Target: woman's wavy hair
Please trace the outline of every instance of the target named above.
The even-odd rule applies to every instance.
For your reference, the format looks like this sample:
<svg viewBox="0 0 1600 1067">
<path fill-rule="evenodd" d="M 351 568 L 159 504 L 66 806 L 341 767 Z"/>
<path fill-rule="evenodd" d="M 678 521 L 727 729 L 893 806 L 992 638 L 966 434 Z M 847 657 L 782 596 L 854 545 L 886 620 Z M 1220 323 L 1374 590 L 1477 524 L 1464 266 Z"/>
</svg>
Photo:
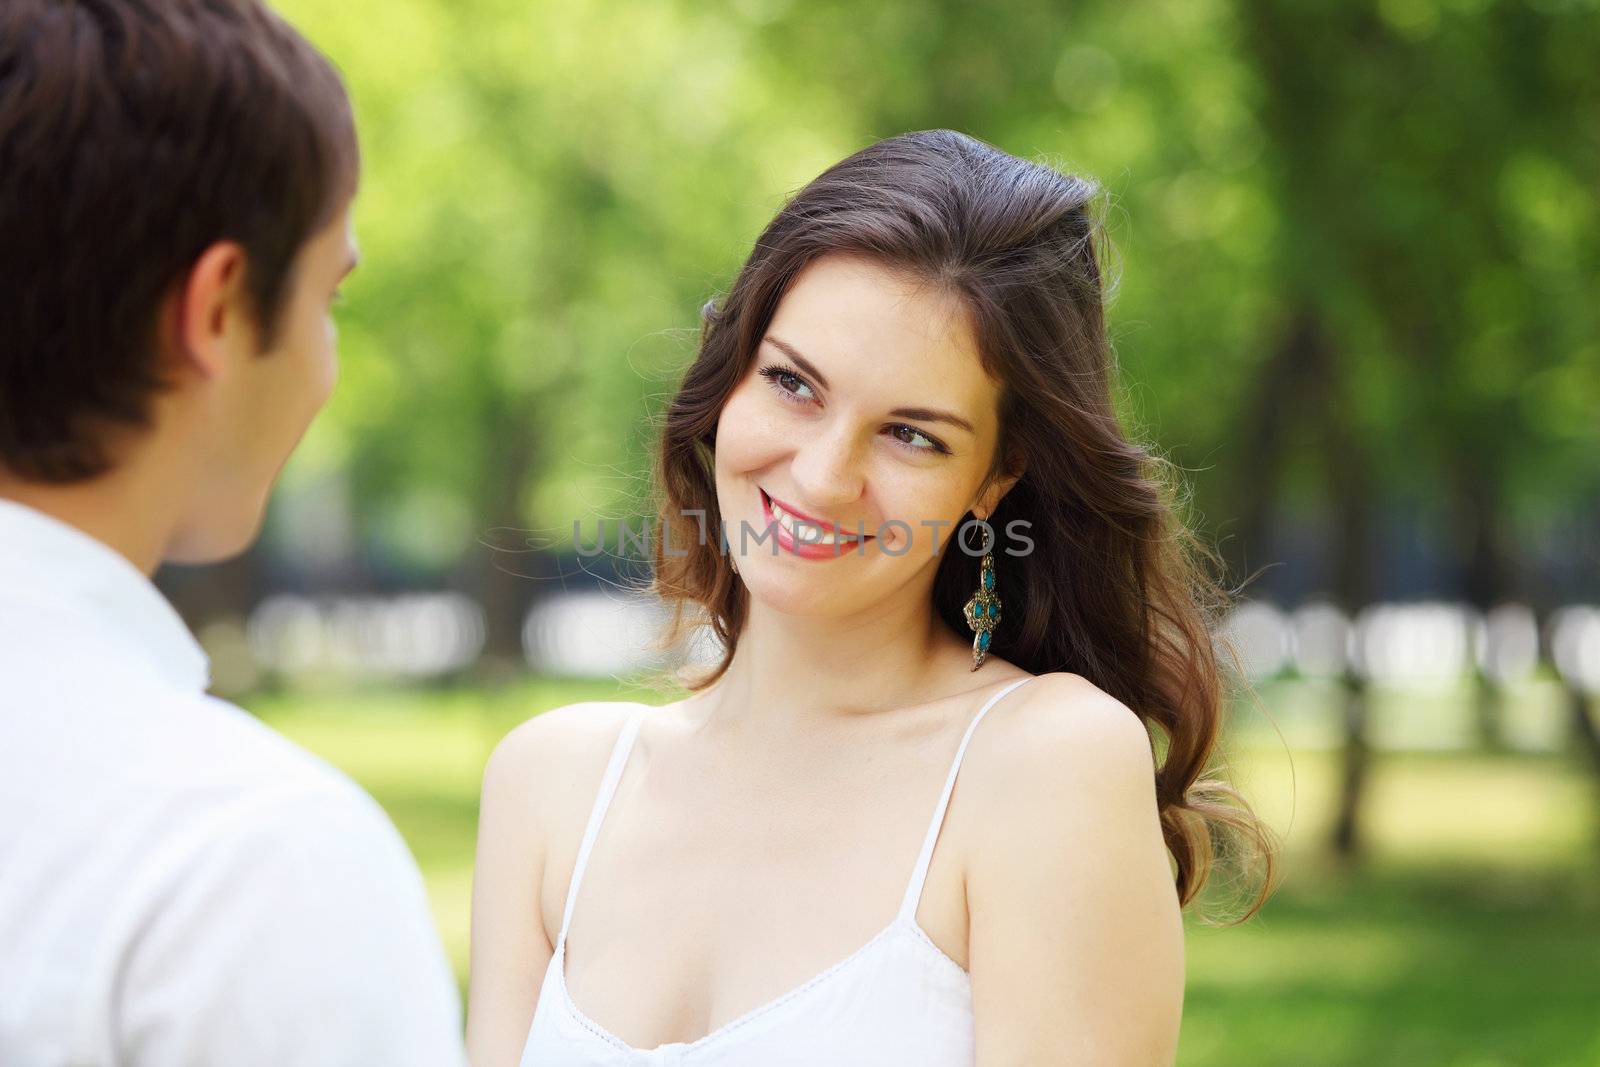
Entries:
<svg viewBox="0 0 1600 1067">
<path fill-rule="evenodd" d="M 1234 653 L 1214 630 L 1232 595 L 1206 572 L 1221 559 L 1190 532 L 1177 514 L 1184 489 L 1171 464 L 1125 437 L 1114 411 L 1115 366 L 1104 322 L 1103 228 L 1091 214 L 1100 193 L 1095 182 L 1019 159 L 958 131 L 938 130 L 904 134 L 875 143 L 829 168 L 795 195 L 767 226 L 724 299 L 705 305 L 698 353 L 660 421 L 654 500 L 661 536 L 652 539 L 651 591 L 672 609 L 658 645 L 671 648 L 709 628 L 721 650 L 710 669 L 680 668 L 673 677 L 692 691 L 711 685 L 730 664 L 747 616 L 747 593 L 713 532 L 723 528 L 714 481 L 714 433 L 725 401 L 745 375 L 783 295 L 805 266 L 827 254 L 854 254 L 919 277 L 963 297 L 986 372 L 1001 382 L 1000 439 L 988 476 L 1016 470 L 1002 458 L 1025 458 L 1024 472 L 987 519 L 996 529 L 1025 518 L 1035 550 L 1005 559 L 1006 622 L 993 633 L 992 652 L 1031 673 L 1075 672 L 1129 706 L 1152 731 L 1160 821 L 1183 905 L 1195 899 L 1222 850 L 1255 860 L 1265 871 L 1240 920 L 1261 907 L 1274 883 L 1275 838 L 1225 782 L 1206 776 L 1219 732 L 1226 687 L 1217 657 Z M 978 582 L 979 560 L 965 551 L 945 551 L 936 574 L 932 607 L 957 635 L 968 634 L 961 608 Z"/>
</svg>

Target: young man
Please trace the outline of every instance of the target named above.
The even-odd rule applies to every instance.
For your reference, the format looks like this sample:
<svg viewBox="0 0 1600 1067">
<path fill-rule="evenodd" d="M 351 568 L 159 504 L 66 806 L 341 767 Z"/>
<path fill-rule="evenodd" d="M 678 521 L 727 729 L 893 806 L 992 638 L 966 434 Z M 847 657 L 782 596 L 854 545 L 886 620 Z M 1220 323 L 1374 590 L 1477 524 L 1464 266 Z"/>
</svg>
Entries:
<svg viewBox="0 0 1600 1067">
<path fill-rule="evenodd" d="M 227 703 L 207 696 L 207 658 L 148 578 L 162 561 L 207 562 L 240 553 L 257 534 L 271 483 L 334 384 L 336 362 L 330 304 L 356 257 L 348 223 L 358 164 L 350 110 L 340 79 L 324 58 L 256 0 L 5 0 L 0 5 L 0 1062 L 9 1067 L 453 1067 L 462 1063 L 458 1000 L 415 862 L 384 812 L 348 778 Z"/>
</svg>

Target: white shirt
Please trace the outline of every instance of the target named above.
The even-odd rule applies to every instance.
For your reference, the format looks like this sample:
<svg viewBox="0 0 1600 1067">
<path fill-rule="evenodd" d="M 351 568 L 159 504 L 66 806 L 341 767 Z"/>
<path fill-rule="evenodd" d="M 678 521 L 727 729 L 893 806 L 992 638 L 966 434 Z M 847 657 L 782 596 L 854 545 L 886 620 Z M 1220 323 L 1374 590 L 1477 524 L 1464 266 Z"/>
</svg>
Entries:
<svg viewBox="0 0 1600 1067">
<path fill-rule="evenodd" d="M 461 1067 L 459 995 L 434 928 L 417 864 L 384 811 L 349 778 L 232 705 L 206 695 L 208 661 L 168 602 L 132 563 L 95 539 L 35 510 L 0 499 L 0 1065 L 15 1067 Z"/>
</svg>

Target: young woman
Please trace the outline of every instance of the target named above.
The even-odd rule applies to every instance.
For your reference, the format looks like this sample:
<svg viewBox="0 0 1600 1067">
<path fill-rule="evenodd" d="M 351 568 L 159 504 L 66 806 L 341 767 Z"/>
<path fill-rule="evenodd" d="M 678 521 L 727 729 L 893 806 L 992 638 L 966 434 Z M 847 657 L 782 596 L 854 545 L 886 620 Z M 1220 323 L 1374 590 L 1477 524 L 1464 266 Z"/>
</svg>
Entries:
<svg viewBox="0 0 1600 1067">
<path fill-rule="evenodd" d="M 1116 421 L 1091 183 L 1010 156 L 960 133 L 933 130 L 884 140 L 837 164 L 804 188 L 766 228 L 721 306 L 708 305 L 700 349 L 665 417 L 658 461 L 663 536 L 655 543 L 654 591 L 678 608 L 668 642 L 701 625 L 719 638 L 720 659 L 673 705 L 575 704 L 536 716 L 500 743 L 485 772 L 474 896 L 468 1047 L 477 1067 L 576 1065 L 1031 1067 L 1044 1064 L 1165 1065 L 1174 1058 L 1185 978 L 1180 911 L 1205 881 L 1212 829 L 1227 823 L 1265 845 L 1265 833 L 1218 783 L 1200 779 L 1217 733 L 1222 689 L 1209 627 L 1226 594 L 1202 574 L 1158 459 L 1125 438 Z"/>
</svg>

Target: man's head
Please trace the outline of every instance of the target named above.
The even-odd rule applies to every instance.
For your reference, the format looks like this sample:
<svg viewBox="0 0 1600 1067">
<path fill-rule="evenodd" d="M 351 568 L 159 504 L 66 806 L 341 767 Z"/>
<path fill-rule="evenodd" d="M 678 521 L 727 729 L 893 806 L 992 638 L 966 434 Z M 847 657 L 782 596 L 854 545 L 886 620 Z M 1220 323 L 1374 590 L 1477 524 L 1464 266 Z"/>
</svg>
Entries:
<svg viewBox="0 0 1600 1067">
<path fill-rule="evenodd" d="M 331 389 L 336 368 L 329 306 L 338 283 L 355 260 L 347 220 L 359 168 L 351 111 L 341 81 L 325 58 L 257 0 L 5 0 L 0 6 L 0 475 L 35 485 L 70 486 L 112 477 L 133 456 L 158 455 L 169 471 L 174 527 L 164 558 L 199 562 L 240 552 L 255 535 L 271 483 Z"/>
</svg>

